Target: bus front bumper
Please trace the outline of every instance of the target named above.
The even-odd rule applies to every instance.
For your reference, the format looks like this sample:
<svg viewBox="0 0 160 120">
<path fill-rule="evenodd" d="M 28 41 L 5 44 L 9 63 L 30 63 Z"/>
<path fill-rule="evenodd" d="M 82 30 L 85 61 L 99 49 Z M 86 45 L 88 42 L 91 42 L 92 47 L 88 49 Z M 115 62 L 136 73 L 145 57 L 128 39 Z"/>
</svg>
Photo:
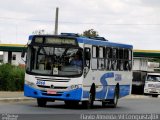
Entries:
<svg viewBox="0 0 160 120">
<path fill-rule="evenodd" d="M 25 84 L 24 87 L 24 96 L 28 97 L 39 98 L 44 98 L 56 100 L 74 100 L 79 101 L 81 100 L 82 92 L 82 88 L 80 88 L 68 91 L 62 92 L 57 92 L 54 94 L 48 94 L 47 91 L 42 91 L 29 86 Z"/>
<path fill-rule="evenodd" d="M 151 94 L 149 95 L 155 94 L 160 95 L 160 89 L 152 88 L 144 88 L 144 94 Z"/>
</svg>

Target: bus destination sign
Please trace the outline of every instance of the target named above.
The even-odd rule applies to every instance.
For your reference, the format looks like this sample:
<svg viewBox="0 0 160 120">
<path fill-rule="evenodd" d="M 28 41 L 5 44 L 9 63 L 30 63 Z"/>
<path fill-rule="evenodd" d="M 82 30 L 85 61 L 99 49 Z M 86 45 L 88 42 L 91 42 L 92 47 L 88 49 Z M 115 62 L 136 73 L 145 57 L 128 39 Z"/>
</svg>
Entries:
<svg viewBox="0 0 160 120">
<path fill-rule="evenodd" d="M 50 37 L 46 37 L 45 40 L 45 44 L 56 44 L 61 45 L 62 44 L 73 45 L 77 45 L 75 39 L 65 38 L 56 38 Z"/>
</svg>

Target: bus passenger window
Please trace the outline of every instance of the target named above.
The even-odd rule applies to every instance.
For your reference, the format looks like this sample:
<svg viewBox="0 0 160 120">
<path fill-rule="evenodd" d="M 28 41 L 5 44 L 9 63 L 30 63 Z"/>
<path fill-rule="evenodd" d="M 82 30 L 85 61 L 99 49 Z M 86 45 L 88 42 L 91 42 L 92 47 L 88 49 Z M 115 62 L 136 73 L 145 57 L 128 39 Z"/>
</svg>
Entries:
<svg viewBox="0 0 160 120">
<path fill-rule="evenodd" d="M 111 70 L 111 65 L 112 53 L 112 49 L 108 47 L 106 49 L 106 56 L 105 54 L 106 58 L 106 68 L 107 70 Z"/>
<path fill-rule="evenodd" d="M 133 51 L 129 50 L 129 64 L 128 62 L 129 66 L 129 70 L 132 70 L 132 52 Z"/>
<path fill-rule="evenodd" d="M 95 58 L 96 58 L 96 52 L 97 54 L 96 49 L 96 48 L 95 45 L 92 49 L 92 57 Z"/>
<path fill-rule="evenodd" d="M 125 61 L 124 66 L 124 70 L 131 70 L 132 68 L 132 52 L 129 50 L 124 50 L 124 57 Z"/>
<path fill-rule="evenodd" d="M 112 60 L 112 70 L 117 70 L 117 60 Z"/>
<path fill-rule="evenodd" d="M 117 70 L 117 49 L 113 48 L 115 49 L 112 49 L 112 70 Z"/>
<path fill-rule="evenodd" d="M 119 49 L 118 54 L 119 52 L 118 63 L 118 69 L 121 71 L 123 71 L 124 65 L 124 50 L 123 49 Z"/>
<path fill-rule="evenodd" d="M 128 60 L 128 54 L 129 56 L 128 52 L 129 54 L 128 50 L 124 50 L 124 59 Z"/>
<path fill-rule="evenodd" d="M 99 54 L 98 65 L 98 69 L 102 70 L 103 69 L 105 68 L 104 56 L 105 54 L 104 55 L 105 50 L 104 52 L 105 49 L 103 47 L 99 47 Z"/>
<path fill-rule="evenodd" d="M 91 55 L 90 52 L 90 48 L 85 48 L 84 51 L 84 67 L 90 67 L 90 61 L 91 57 L 90 59 Z"/>
<path fill-rule="evenodd" d="M 98 67 L 98 55 L 99 57 L 98 47 L 94 46 L 92 48 L 92 69 L 97 69 Z"/>
<path fill-rule="evenodd" d="M 119 60 L 119 70 L 122 71 L 123 71 L 124 67 L 124 61 L 123 60 Z"/>
</svg>

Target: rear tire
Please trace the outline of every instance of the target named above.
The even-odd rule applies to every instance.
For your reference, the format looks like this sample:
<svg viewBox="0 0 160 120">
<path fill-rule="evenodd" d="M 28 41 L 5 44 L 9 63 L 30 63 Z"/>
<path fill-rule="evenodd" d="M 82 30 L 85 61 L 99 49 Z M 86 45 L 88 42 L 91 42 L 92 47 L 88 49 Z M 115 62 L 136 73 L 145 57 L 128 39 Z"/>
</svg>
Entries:
<svg viewBox="0 0 160 120">
<path fill-rule="evenodd" d="M 111 107 L 116 108 L 117 106 L 118 101 L 119 97 L 119 91 L 117 87 L 115 89 L 114 97 L 115 98 L 110 101 Z"/>
<path fill-rule="evenodd" d="M 114 98 L 110 100 L 106 100 L 102 101 L 102 107 L 107 107 L 116 108 L 117 106 L 118 101 L 119 97 L 119 91 L 117 87 L 116 86 L 114 94 Z"/>
<path fill-rule="evenodd" d="M 46 107 L 46 105 L 47 101 L 46 100 L 41 98 L 37 98 L 37 101 L 38 107 Z"/>
<path fill-rule="evenodd" d="M 153 94 L 152 97 L 158 97 L 158 95 L 157 94 Z"/>
<path fill-rule="evenodd" d="M 106 107 L 106 105 L 109 104 L 105 101 L 102 101 L 102 107 Z"/>
</svg>

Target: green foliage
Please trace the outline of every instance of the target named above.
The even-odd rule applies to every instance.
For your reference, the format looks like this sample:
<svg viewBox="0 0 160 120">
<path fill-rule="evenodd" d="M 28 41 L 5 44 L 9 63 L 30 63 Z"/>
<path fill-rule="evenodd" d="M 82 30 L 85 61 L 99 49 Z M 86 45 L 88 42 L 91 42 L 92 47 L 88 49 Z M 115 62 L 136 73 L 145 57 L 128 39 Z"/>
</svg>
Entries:
<svg viewBox="0 0 160 120">
<path fill-rule="evenodd" d="M 90 29 L 85 31 L 84 31 L 82 35 L 88 37 L 95 37 L 99 36 L 97 31 L 93 30 L 95 29 Z"/>
<path fill-rule="evenodd" d="M 23 90 L 24 78 L 24 72 L 25 74 L 24 68 L 23 68 L 9 64 L 4 64 L 0 65 L 0 90 L 3 91 L 21 91 Z"/>
</svg>

